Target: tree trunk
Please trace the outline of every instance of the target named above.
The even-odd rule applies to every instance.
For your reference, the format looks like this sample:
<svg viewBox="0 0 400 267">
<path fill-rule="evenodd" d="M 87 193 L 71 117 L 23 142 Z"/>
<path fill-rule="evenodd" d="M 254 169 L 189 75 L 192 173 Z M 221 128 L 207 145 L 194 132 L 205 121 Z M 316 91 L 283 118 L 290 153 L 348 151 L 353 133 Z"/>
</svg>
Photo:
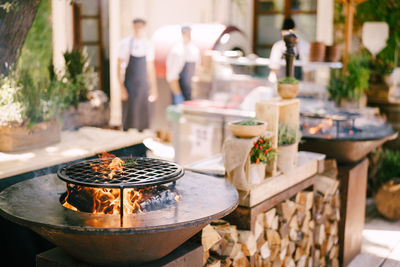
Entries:
<svg viewBox="0 0 400 267">
<path fill-rule="evenodd" d="M 9 10 L 5 8 L 0 7 L 0 73 L 7 75 L 10 66 L 12 66 L 16 63 L 20 53 L 20 51 L 24 43 L 28 32 L 31 27 L 37 12 L 40 0 L 26 0 L 22 1 L 14 0 L 0 0 L 0 6 L 8 3 L 12 4 Z"/>
</svg>

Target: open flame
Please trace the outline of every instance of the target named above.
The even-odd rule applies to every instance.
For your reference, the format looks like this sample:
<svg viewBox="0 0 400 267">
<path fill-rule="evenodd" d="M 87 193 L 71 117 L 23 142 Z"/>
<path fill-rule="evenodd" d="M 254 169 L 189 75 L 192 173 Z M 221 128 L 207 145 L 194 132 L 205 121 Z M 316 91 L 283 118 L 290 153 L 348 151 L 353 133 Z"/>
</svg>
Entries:
<svg viewBox="0 0 400 267">
<path fill-rule="evenodd" d="M 308 133 L 313 135 L 321 131 L 325 131 L 331 128 L 333 124 L 333 120 L 331 119 L 323 119 L 321 123 L 313 127 L 309 127 L 308 129 Z"/>
<path fill-rule="evenodd" d="M 62 205 L 67 208 L 76 211 L 84 211 L 96 214 L 120 214 L 121 204 L 120 189 L 108 188 L 98 188 L 67 184 L 67 192 L 62 197 Z M 152 194 L 152 192 L 157 190 L 157 186 L 138 189 L 131 188 L 123 190 L 124 214 L 130 214 L 142 212 L 140 203 L 150 198 Z M 98 156 L 102 159 L 101 164 L 91 163 L 90 165 L 95 172 L 102 173 L 104 178 L 114 179 L 113 178 L 117 172 L 119 173 L 123 172 L 123 168 L 126 162 L 112 154 L 105 152 Z M 180 201 L 180 195 L 178 194 L 173 197 L 175 201 Z M 160 189 L 165 190 L 165 187 Z"/>
</svg>

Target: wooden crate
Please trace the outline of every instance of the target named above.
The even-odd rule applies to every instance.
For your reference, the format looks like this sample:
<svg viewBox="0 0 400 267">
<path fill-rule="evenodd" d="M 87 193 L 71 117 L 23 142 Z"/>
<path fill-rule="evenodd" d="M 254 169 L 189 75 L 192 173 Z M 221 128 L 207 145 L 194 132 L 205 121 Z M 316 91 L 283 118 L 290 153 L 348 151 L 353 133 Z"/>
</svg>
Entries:
<svg viewBox="0 0 400 267">
<path fill-rule="evenodd" d="M 267 130 L 271 132 L 276 138 L 273 139 L 273 147 L 276 148 L 278 147 L 278 134 L 279 122 L 283 123 L 295 129 L 299 127 L 300 120 L 299 109 L 300 103 L 299 99 L 288 99 L 286 100 L 278 98 L 273 98 L 275 99 L 271 99 L 259 102 L 256 105 L 256 119 L 267 122 Z M 272 176 L 275 176 L 277 173 L 277 161 L 275 160 L 272 165 Z"/>
<path fill-rule="evenodd" d="M 318 172 L 320 162 L 316 158 L 311 156 L 306 152 L 298 152 L 297 166 L 289 172 L 272 177 L 268 178 L 261 183 L 256 185 L 251 186 L 249 191 L 238 190 L 239 194 L 239 205 L 246 207 L 252 207 L 277 194 L 284 190 L 301 182 L 314 175 Z"/>
</svg>

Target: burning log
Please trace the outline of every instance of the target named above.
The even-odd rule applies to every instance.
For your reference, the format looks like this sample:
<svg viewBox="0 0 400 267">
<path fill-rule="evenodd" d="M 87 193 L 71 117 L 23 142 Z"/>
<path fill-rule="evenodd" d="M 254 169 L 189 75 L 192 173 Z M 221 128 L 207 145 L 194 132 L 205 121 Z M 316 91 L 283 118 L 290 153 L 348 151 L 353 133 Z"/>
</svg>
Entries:
<svg viewBox="0 0 400 267">
<path fill-rule="evenodd" d="M 120 214 L 120 189 L 96 188 L 67 185 L 67 192 L 62 195 L 60 199 L 61 204 L 67 208 L 83 212 L 111 214 Z M 128 213 L 147 212 L 161 209 L 168 205 L 172 204 L 180 200 L 180 196 L 178 192 L 165 186 L 155 186 L 142 189 L 125 189 L 124 199 L 124 206 Z"/>
</svg>

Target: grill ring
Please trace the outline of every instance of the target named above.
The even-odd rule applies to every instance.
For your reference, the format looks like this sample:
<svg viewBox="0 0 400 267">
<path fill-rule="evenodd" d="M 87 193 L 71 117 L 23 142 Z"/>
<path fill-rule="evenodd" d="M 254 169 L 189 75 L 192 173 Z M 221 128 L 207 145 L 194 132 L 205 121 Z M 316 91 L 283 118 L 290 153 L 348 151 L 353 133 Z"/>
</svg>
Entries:
<svg viewBox="0 0 400 267">
<path fill-rule="evenodd" d="M 60 179 L 68 183 L 82 186 L 102 188 L 139 188 L 163 184 L 175 181 L 183 176 L 184 170 L 181 166 L 175 163 L 163 160 L 150 158 L 138 157 L 133 158 L 127 157 L 119 157 L 126 162 L 133 160 L 137 163 L 129 166 L 124 166 L 122 172 L 117 171 L 112 179 L 108 178 L 106 173 L 93 170 L 93 164 L 98 166 L 105 161 L 111 161 L 113 158 L 101 158 L 82 161 L 64 166 L 58 170 L 57 174 Z M 103 170 L 108 172 L 111 170 L 105 169 Z"/>
</svg>

